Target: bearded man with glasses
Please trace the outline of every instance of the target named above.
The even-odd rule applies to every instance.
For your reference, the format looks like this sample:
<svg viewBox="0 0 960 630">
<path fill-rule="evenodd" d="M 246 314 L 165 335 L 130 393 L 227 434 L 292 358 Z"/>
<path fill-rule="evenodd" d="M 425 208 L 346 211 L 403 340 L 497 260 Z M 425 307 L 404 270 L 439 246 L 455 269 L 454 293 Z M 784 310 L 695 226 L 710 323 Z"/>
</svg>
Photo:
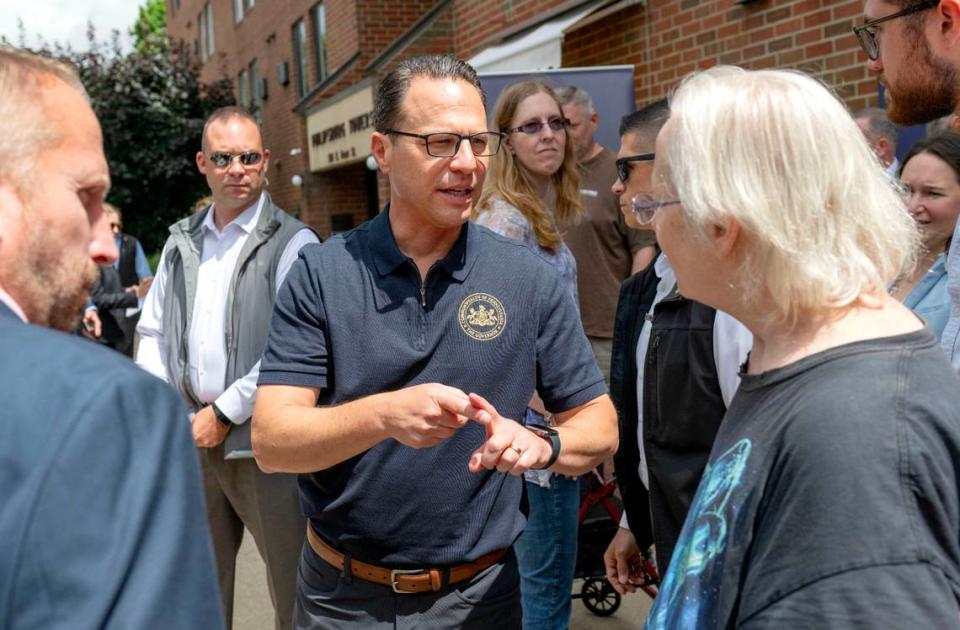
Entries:
<svg viewBox="0 0 960 630">
<path fill-rule="evenodd" d="M 854 27 L 854 32 L 866 55 L 868 67 L 886 88 L 888 118 L 899 126 L 927 123 L 951 114 L 960 114 L 960 0 L 867 0 L 864 5 L 864 23 Z M 951 314 L 941 338 L 941 344 L 955 370 L 960 371 L 960 226 L 952 239 L 947 259 L 948 289 L 952 301 Z"/>
<path fill-rule="evenodd" d="M 230 107 L 214 111 L 203 128 L 202 150 L 195 155 L 198 169 L 208 179 L 213 205 L 173 225 L 137 328 L 141 336 L 136 363 L 174 386 L 190 410 L 193 434 L 203 468 L 207 513 L 212 534 L 227 628 L 232 624 L 235 564 L 245 527 L 250 530 L 265 561 L 277 629 L 291 628 L 298 556 L 304 538 L 295 477 L 291 475 L 267 475 L 256 466 L 250 443 L 250 426 L 260 362 L 277 291 L 303 245 L 320 242 L 313 231 L 274 205 L 265 189 L 270 152 L 263 147 L 259 126 L 254 118 L 242 108 Z"/>
</svg>

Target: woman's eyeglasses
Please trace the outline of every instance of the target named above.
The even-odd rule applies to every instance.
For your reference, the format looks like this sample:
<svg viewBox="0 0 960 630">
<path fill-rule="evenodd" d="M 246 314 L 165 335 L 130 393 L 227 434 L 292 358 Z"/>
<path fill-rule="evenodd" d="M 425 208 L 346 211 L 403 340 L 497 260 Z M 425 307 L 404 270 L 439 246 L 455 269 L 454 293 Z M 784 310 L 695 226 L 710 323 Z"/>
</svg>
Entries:
<svg viewBox="0 0 960 630">
<path fill-rule="evenodd" d="M 634 195 L 631 199 L 631 209 L 638 221 L 642 224 L 647 224 L 651 223 L 657 211 L 661 208 L 666 206 L 679 204 L 682 202 L 678 199 L 668 200 L 661 200 L 648 193 Z"/>
<path fill-rule="evenodd" d="M 554 132 L 558 132 L 570 125 L 570 120 L 562 117 L 551 117 L 546 122 L 540 121 L 531 121 L 517 127 L 505 130 L 507 133 L 520 132 L 529 135 L 533 135 L 540 132 L 545 124 Z"/>
</svg>

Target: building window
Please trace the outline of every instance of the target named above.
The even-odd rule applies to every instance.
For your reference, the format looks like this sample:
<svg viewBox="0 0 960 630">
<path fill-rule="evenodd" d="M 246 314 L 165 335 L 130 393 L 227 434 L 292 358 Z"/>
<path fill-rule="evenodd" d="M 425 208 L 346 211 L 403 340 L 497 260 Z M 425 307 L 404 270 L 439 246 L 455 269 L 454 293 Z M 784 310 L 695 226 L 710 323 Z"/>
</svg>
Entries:
<svg viewBox="0 0 960 630">
<path fill-rule="evenodd" d="M 245 69 L 241 69 L 238 75 L 238 95 L 240 104 L 244 109 L 249 110 L 251 105 L 251 97 L 248 71 Z"/>
<path fill-rule="evenodd" d="M 215 49 L 214 42 L 214 34 L 213 13 L 211 4 L 208 1 L 198 16 L 197 22 L 198 26 L 198 33 L 200 45 L 200 54 L 201 62 L 206 62 L 213 54 Z"/>
<path fill-rule="evenodd" d="M 294 60 L 298 83 L 298 93 L 301 98 L 305 97 L 308 91 L 308 61 L 307 38 L 306 26 L 303 20 L 299 19 L 293 26 L 293 34 Z"/>
<path fill-rule="evenodd" d="M 316 82 L 319 83 L 326 79 L 327 75 L 326 50 L 327 39 L 325 17 L 325 5 L 321 3 L 314 6 L 311 10 L 311 18 L 313 33 L 314 60 L 316 71 Z"/>
<path fill-rule="evenodd" d="M 257 61 L 253 60 L 249 66 L 249 73 L 251 86 L 250 90 L 252 98 L 252 103 L 251 110 L 258 122 L 262 122 L 262 109 L 265 96 L 265 86 L 258 69 Z"/>
<path fill-rule="evenodd" d="M 233 8 L 235 20 L 235 23 L 240 23 L 245 14 L 249 13 L 254 7 L 254 0 L 233 0 Z"/>
</svg>

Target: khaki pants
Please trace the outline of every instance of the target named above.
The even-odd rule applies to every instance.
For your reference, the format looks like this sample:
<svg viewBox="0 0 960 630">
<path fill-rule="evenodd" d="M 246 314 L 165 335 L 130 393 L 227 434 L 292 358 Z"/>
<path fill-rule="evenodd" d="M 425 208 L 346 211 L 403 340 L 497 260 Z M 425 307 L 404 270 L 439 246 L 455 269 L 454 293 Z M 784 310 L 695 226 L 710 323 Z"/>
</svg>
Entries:
<svg viewBox="0 0 960 630">
<path fill-rule="evenodd" d="M 299 506 L 299 493 L 295 474 L 264 474 L 253 459 L 224 460 L 223 444 L 211 449 L 198 448 L 203 472 L 207 511 L 217 565 L 218 575 L 227 628 L 232 628 L 236 557 L 243 539 L 244 527 L 250 530 L 266 566 L 269 591 L 275 613 L 276 630 L 290 630 L 292 623 L 300 551 L 305 538 L 304 519 Z"/>
</svg>

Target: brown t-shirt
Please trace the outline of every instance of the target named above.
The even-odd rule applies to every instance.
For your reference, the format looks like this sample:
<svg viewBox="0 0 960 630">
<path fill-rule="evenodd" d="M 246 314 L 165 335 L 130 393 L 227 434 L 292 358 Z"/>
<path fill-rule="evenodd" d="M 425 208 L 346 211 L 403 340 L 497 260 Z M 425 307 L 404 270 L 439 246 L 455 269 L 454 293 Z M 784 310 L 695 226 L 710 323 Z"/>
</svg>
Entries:
<svg viewBox="0 0 960 630">
<path fill-rule="evenodd" d="M 615 154 L 604 148 L 600 153 L 580 167 L 581 181 L 581 202 L 584 207 L 584 213 L 579 222 L 566 225 L 564 239 L 577 261 L 577 278 L 581 317 L 586 334 L 593 337 L 612 338 L 615 313 L 621 282 L 630 276 L 633 252 L 656 242 L 654 232 L 650 230 L 633 230 L 626 225 L 620 211 L 618 197 L 610 190 L 616 175 Z"/>
</svg>

